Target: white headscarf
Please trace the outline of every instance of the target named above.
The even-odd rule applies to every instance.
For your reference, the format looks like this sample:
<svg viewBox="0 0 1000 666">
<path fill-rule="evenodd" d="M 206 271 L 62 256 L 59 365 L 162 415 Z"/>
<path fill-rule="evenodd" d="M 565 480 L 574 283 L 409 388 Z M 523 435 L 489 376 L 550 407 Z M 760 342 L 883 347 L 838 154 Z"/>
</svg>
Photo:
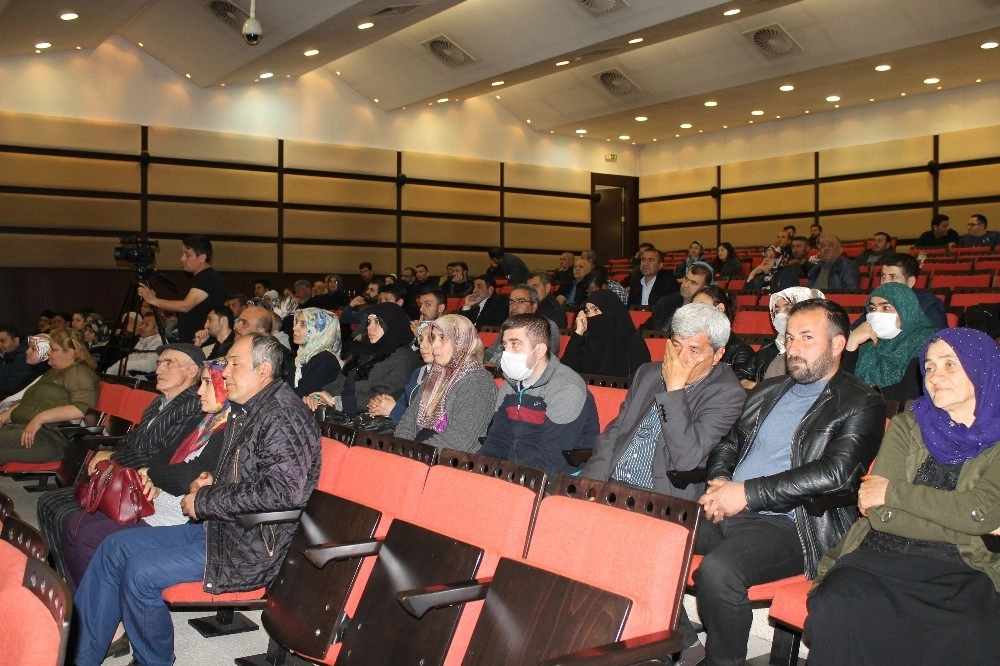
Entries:
<svg viewBox="0 0 1000 666">
<path fill-rule="evenodd" d="M 783 299 L 793 305 L 799 302 L 811 299 L 825 299 L 824 293 L 819 290 L 806 287 L 797 286 L 787 288 L 779 292 L 770 294 L 769 301 L 769 311 L 773 322 L 775 314 L 775 309 L 778 299 Z M 780 354 L 785 354 L 785 344 L 784 333 L 775 337 L 775 343 Z"/>
<path fill-rule="evenodd" d="M 341 361 L 342 344 L 340 323 L 337 317 L 320 308 L 306 308 L 296 313 L 295 319 L 303 319 L 306 325 L 306 338 L 304 343 L 298 347 L 295 362 L 295 371 L 294 384 L 297 388 L 302 376 L 302 369 L 307 362 L 317 354 L 326 351 L 330 351 Z"/>
</svg>

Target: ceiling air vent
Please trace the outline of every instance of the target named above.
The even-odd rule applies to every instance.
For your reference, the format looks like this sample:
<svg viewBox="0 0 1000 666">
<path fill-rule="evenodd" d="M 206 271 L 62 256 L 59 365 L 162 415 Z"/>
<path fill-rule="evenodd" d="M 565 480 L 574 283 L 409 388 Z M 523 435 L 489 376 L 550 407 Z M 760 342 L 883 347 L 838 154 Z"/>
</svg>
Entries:
<svg viewBox="0 0 1000 666">
<path fill-rule="evenodd" d="M 778 23 L 751 30 L 743 33 L 763 55 L 773 59 L 804 51 L 785 29 Z"/>
<path fill-rule="evenodd" d="M 415 9 L 425 6 L 421 3 L 417 3 L 415 4 L 405 4 L 388 6 L 376 12 L 371 15 L 372 18 L 380 18 L 390 16 L 399 16 L 404 15 Z"/>
<path fill-rule="evenodd" d="M 211 0 L 204 5 L 216 18 L 238 29 L 242 29 L 242 25 L 248 17 L 250 16 L 234 3 L 221 0 Z"/>
<path fill-rule="evenodd" d="M 615 11 L 629 6 L 626 0 L 575 0 L 576 3 L 585 9 L 594 17 L 600 17 Z"/>
<path fill-rule="evenodd" d="M 422 43 L 437 59 L 452 67 L 458 67 L 472 62 L 476 59 L 445 35 L 439 35 Z"/>
<path fill-rule="evenodd" d="M 615 96 L 624 96 L 639 92 L 638 86 L 622 72 L 617 69 L 611 69 L 606 71 L 594 74 L 594 78 L 607 90 Z"/>
</svg>

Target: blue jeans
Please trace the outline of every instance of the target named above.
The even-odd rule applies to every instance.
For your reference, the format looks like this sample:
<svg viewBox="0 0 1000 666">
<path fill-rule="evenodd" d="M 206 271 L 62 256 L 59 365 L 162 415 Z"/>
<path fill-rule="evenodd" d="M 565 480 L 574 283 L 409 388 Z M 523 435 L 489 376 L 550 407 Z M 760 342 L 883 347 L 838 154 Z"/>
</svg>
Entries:
<svg viewBox="0 0 1000 666">
<path fill-rule="evenodd" d="M 170 666 L 175 661 L 173 627 L 169 610 L 161 595 L 163 590 L 177 583 L 203 580 L 205 561 L 205 525 L 189 523 L 185 525 L 121 531 L 111 535 L 102 542 L 86 571 L 74 599 L 74 619 L 77 629 L 72 663 L 82 666 L 100 666 L 119 622 L 123 622 L 132 645 L 136 661 L 144 666 Z"/>
</svg>

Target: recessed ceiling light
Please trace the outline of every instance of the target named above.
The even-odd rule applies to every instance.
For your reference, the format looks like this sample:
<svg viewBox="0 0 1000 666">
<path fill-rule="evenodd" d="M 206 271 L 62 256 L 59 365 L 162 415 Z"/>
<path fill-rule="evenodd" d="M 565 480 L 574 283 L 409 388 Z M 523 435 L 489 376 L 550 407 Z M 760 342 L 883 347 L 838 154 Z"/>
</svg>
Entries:
<svg viewBox="0 0 1000 666">
<path fill-rule="evenodd" d="M 692 128 L 692 124 L 690 123 L 682 123 L 680 126 L 680 128 L 684 129 L 688 129 Z"/>
<path fill-rule="evenodd" d="M 628 41 L 628 44 L 636 44 L 640 43 L 644 41 L 644 38 L 638 37 L 632 39 Z"/>
<path fill-rule="evenodd" d="M 303 55 L 307 57 L 311 57 L 317 55 L 319 53 L 318 49 L 312 49 L 305 51 Z"/>
<path fill-rule="evenodd" d="M 356 27 L 360 30 L 364 30 L 372 28 L 375 24 L 371 22 L 365 22 L 360 24 Z"/>
<path fill-rule="evenodd" d="M 61 15 L 60 14 L 60 18 L 65 21 L 69 21 L 74 20 L 78 18 L 78 14 L 72 12 L 68 12 Z"/>
<path fill-rule="evenodd" d="M 500 95 L 496 95 L 495 98 L 499 100 L 500 99 Z"/>
<path fill-rule="evenodd" d="M 891 65 L 886 64 L 882 64 L 875 67 L 875 71 L 882 72 L 883 72 L 891 70 Z"/>
<path fill-rule="evenodd" d="M 994 41 L 989 41 L 982 44 L 981 43 L 981 48 L 984 49 L 993 49 L 998 47 L 998 42 Z"/>
<path fill-rule="evenodd" d="M 270 78 L 274 76 L 272 72 L 264 72 L 259 75 L 259 78 L 264 79 Z"/>
<path fill-rule="evenodd" d="M 781 119 L 781 116 L 780 115 L 776 115 L 775 118 L 777 119 Z"/>
<path fill-rule="evenodd" d="M 901 94 L 900 92 L 900 96 L 904 97 L 908 94 L 904 92 L 902 92 Z"/>
<path fill-rule="evenodd" d="M 873 98 L 869 98 L 869 102 L 873 102 L 876 100 Z"/>
<path fill-rule="evenodd" d="M 751 110 L 751 115 L 757 116 L 761 116 L 765 114 L 763 110 L 753 110 L 752 112 Z"/>
<path fill-rule="evenodd" d="M 503 85 L 506 83 L 503 81 L 496 81 L 491 83 L 491 86 L 496 87 L 498 87 Z"/>
<path fill-rule="evenodd" d="M 748 124 L 754 124 L 754 121 L 752 120 L 748 122 L 750 123 Z"/>
<path fill-rule="evenodd" d="M 737 8 L 733 8 L 725 11 L 723 16 L 732 16 L 737 15 L 741 13 L 741 9 Z"/>
<path fill-rule="evenodd" d="M 705 102 L 704 101 L 704 106 L 709 107 L 714 107 L 718 105 L 717 101 L 710 100 Z"/>
<path fill-rule="evenodd" d="M 835 103 L 834 108 L 840 108 L 840 105 Z"/>
<path fill-rule="evenodd" d="M 792 91 L 795 89 L 794 85 L 788 84 L 784 84 L 786 85 L 779 86 L 779 90 L 783 92 L 787 92 Z"/>
<path fill-rule="evenodd" d="M 568 60 L 564 60 L 556 63 L 556 66 L 559 67 L 564 66 L 569 64 L 569 62 Z"/>
<path fill-rule="evenodd" d="M 630 140 L 631 137 L 628 135 L 622 135 L 618 137 L 620 141 L 621 140 L 626 141 L 626 140 Z"/>
<path fill-rule="evenodd" d="M 144 48 L 144 44 L 141 42 L 137 42 L 137 44 L 140 48 Z"/>
<path fill-rule="evenodd" d="M 79 46 L 79 45 L 74 48 L 77 50 L 82 50 L 82 46 Z"/>
<path fill-rule="evenodd" d="M 220 83 L 221 88 L 226 86 L 226 83 Z"/>
<path fill-rule="evenodd" d="M 586 129 L 577 129 L 576 132 L 576 134 L 580 134 L 580 135 L 588 133 Z"/>
<path fill-rule="evenodd" d="M 638 122 L 644 122 L 648 120 L 649 119 L 645 116 L 636 116 L 635 119 Z"/>
<path fill-rule="evenodd" d="M 975 83 L 981 83 L 983 79 L 979 78 L 975 80 Z"/>
<path fill-rule="evenodd" d="M 724 129 L 728 129 L 728 125 L 723 125 L 722 128 Z"/>
<path fill-rule="evenodd" d="M 40 42 L 35 44 L 35 48 L 38 49 L 46 49 L 51 47 L 51 43 L 47 42 Z"/>
<path fill-rule="evenodd" d="M 809 114 L 810 112 L 810 110 L 805 110 L 804 112 L 805 114 Z"/>
<path fill-rule="evenodd" d="M 836 95 L 831 95 L 827 97 L 826 96 L 826 101 L 831 102 L 838 102 L 841 100 L 840 96 Z"/>
<path fill-rule="evenodd" d="M 187 74 L 186 72 L 185 77 L 189 79 L 191 78 L 191 75 L 188 73 Z"/>
<path fill-rule="evenodd" d="M 437 100 L 437 103 L 442 104 L 440 103 L 445 103 L 451 100 L 449 99 L 451 98 L 441 98 Z"/>
<path fill-rule="evenodd" d="M 940 79 L 935 77 L 929 77 L 931 78 L 924 79 L 923 83 L 930 85 L 936 84 L 940 82 Z"/>
<path fill-rule="evenodd" d="M 38 54 L 42 53 L 42 51 L 38 49 L 35 49 L 34 53 Z"/>
</svg>

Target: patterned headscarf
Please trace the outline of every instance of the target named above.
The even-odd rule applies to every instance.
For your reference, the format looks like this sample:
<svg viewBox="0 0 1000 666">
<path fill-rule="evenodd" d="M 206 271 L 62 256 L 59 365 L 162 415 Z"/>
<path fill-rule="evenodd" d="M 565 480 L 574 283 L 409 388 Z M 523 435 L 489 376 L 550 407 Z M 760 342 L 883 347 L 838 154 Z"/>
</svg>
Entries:
<svg viewBox="0 0 1000 666">
<path fill-rule="evenodd" d="M 769 311 L 773 322 L 776 304 L 779 299 L 784 299 L 793 305 L 799 302 L 811 299 L 824 299 L 825 295 L 822 291 L 815 289 L 804 287 L 790 287 L 780 291 L 769 295 Z M 785 342 L 784 335 L 779 335 L 774 339 L 780 355 L 785 353 Z"/>
<path fill-rule="evenodd" d="M 47 361 L 51 347 L 51 337 L 47 334 L 36 334 L 38 335 L 28 336 L 29 344 L 34 343 L 34 345 L 39 357 L 39 363 L 43 363 Z"/>
<path fill-rule="evenodd" d="M 303 320 L 306 326 L 306 336 L 304 344 L 299 345 L 295 359 L 295 368 L 294 385 L 297 386 L 302 376 L 302 369 L 309 360 L 321 352 L 328 351 L 332 353 L 340 360 L 342 349 L 342 339 L 339 319 L 335 316 L 320 308 L 309 307 L 297 312 L 295 316 L 296 322 Z"/>
<path fill-rule="evenodd" d="M 955 353 L 974 388 L 975 398 L 974 422 L 971 427 L 954 421 L 946 411 L 935 406 L 931 398 L 926 394 L 915 400 L 910 408 L 918 424 L 925 446 L 933 457 L 942 464 L 953 465 L 973 458 L 1000 441 L 1000 354 L 995 341 L 983 332 L 968 328 L 952 328 L 939 330 L 925 344 L 920 356 L 922 373 L 928 347 L 939 339 L 949 345 Z"/>
<path fill-rule="evenodd" d="M 439 433 L 446 428 L 449 418 L 445 411 L 446 398 L 450 390 L 469 373 L 483 368 L 484 347 L 472 322 L 466 317 L 459 315 L 445 315 L 429 323 L 431 335 L 439 334 L 451 343 L 453 350 L 452 355 L 446 366 L 433 364 L 426 380 L 417 413 L 417 424 L 419 429 L 429 428 Z"/>
<path fill-rule="evenodd" d="M 193 459 L 208 443 L 212 435 L 221 429 L 226 425 L 231 408 L 223 376 L 223 372 L 226 365 L 225 359 L 221 358 L 208 361 L 203 366 L 209 373 L 219 410 L 213 413 L 207 413 L 197 426 L 178 446 L 171 458 L 169 464 L 176 464 Z"/>
<path fill-rule="evenodd" d="M 898 383 L 902 378 L 910 362 L 919 355 L 921 349 L 934 332 L 934 327 L 924 313 L 912 289 L 901 283 L 885 283 L 873 290 L 866 304 L 870 305 L 872 296 L 878 296 L 889 302 L 896 310 L 901 322 L 901 331 L 895 338 L 888 340 L 879 339 L 877 343 L 861 345 L 855 371 L 855 375 L 867 383 L 882 387 Z"/>
</svg>

